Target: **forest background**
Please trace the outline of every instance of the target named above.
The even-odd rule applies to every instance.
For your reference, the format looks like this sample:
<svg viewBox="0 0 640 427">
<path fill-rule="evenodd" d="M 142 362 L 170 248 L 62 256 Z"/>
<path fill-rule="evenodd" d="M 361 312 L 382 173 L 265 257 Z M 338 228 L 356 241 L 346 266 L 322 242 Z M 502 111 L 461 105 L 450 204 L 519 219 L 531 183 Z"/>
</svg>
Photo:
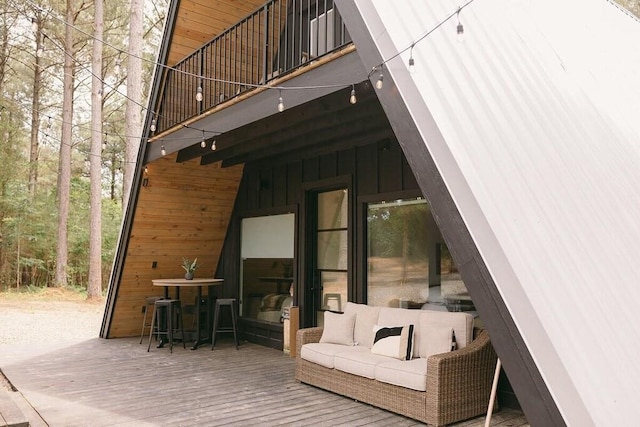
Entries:
<svg viewBox="0 0 640 427">
<path fill-rule="evenodd" d="M 169 0 L 0 0 L 0 290 L 31 290 L 50 287 L 72 287 L 87 293 L 87 299 L 100 299 L 106 289 L 142 134 L 142 123 L 146 112 L 147 98 L 162 35 L 165 15 Z M 619 4 L 640 18 L 640 0 L 617 0 Z"/>
</svg>

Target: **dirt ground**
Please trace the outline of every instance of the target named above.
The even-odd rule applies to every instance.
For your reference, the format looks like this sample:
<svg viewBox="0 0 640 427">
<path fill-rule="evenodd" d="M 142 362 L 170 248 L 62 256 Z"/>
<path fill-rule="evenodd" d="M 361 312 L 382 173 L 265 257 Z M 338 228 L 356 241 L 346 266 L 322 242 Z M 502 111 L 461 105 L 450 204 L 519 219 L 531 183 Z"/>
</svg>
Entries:
<svg viewBox="0 0 640 427">
<path fill-rule="evenodd" d="M 70 290 L 50 288 L 36 293 L 0 292 L 0 348 L 4 345 L 40 343 L 40 344 L 78 341 L 98 337 L 105 304 L 104 300 L 96 301 L 87 301 L 84 296 Z"/>
</svg>

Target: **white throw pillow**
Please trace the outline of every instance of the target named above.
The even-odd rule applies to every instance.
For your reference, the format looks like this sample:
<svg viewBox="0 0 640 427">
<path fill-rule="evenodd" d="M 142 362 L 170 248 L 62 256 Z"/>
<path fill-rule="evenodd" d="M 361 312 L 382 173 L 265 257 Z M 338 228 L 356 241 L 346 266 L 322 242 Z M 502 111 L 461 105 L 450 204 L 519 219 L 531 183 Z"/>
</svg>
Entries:
<svg viewBox="0 0 640 427">
<path fill-rule="evenodd" d="M 374 341 L 371 349 L 371 353 L 395 358 L 401 360 L 411 360 L 413 352 L 414 330 L 414 325 L 394 327 L 374 325 Z"/>
<path fill-rule="evenodd" d="M 456 349 L 456 342 L 453 328 L 437 325 L 431 325 L 427 330 L 423 332 L 425 341 L 423 345 L 425 349 L 425 357 L 427 358 L 432 355 L 449 352 Z"/>
<path fill-rule="evenodd" d="M 354 329 L 356 317 L 356 314 L 343 314 L 326 311 L 324 313 L 324 321 L 323 332 L 319 342 L 322 343 L 330 343 L 347 345 L 352 346 L 353 344 Z"/>
</svg>

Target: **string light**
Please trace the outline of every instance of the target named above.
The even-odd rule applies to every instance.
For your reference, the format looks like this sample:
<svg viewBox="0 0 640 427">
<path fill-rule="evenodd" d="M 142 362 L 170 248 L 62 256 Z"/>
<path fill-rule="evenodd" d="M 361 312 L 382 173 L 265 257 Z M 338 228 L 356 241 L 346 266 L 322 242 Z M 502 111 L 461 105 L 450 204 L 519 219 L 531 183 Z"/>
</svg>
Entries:
<svg viewBox="0 0 640 427">
<path fill-rule="evenodd" d="M 285 108 L 282 96 L 282 93 L 280 89 L 279 92 L 279 98 L 277 108 L 279 112 L 283 112 Z"/>
<path fill-rule="evenodd" d="M 205 148 L 206 146 L 205 132 L 206 131 L 202 130 L 202 140 L 200 144 L 201 148 Z"/>
<path fill-rule="evenodd" d="M 161 148 L 161 155 L 164 156 L 166 155 L 166 151 L 164 145 L 162 145 Z"/>
<path fill-rule="evenodd" d="M 461 22 L 460 21 L 460 13 L 461 9 L 459 6 L 457 13 L 456 12 L 458 22 L 456 27 L 458 39 L 460 41 L 464 41 L 464 28 Z"/>
<path fill-rule="evenodd" d="M 211 149 L 211 151 L 216 151 L 216 139 L 214 138 L 212 142 Z"/>
<path fill-rule="evenodd" d="M 203 100 L 203 90 L 201 85 L 199 85 L 197 89 L 196 96 L 196 101 L 198 102 L 202 102 Z"/>
<path fill-rule="evenodd" d="M 409 71 L 411 74 L 415 73 L 415 62 L 413 56 L 413 50 L 414 44 L 411 45 L 411 46 L 409 62 L 408 61 L 409 67 Z"/>
<path fill-rule="evenodd" d="M 460 20 L 460 12 L 466 7 L 471 4 L 474 0 L 469 0 L 417 39 L 412 42 L 411 45 L 383 61 L 372 69 L 370 76 L 377 70 L 379 70 L 379 76 L 375 84 L 376 89 L 382 89 L 384 78 L 384 65 L 410 49 L 409 66 L 409 71 L 413 72 L 415 68 L 415 61 L 413 57 L 413 50 L 414 46 L 456 15 L 458 21 L 456 29 L 459 39 L 463 39 L 464 28 Z M 144 61 L 151 62 L 161 67 L 174 72 L 208 81 L 233 84 L 240 84 L 240 82 L 228 81 L 195 74 L 152 61 L 142 57 L 137 57 Z M 130 53 L 125 52 L 103 40 L 98 39 L 53 14 L 52 17 L 80 32 L 118 51 L 118 56 L 115 63 L 115 68 L 116 74 L 121 64 L 121 54 L 130 55 L 136 57 Z M 253 84 L 246 82 L 242 83 L 245 87 L 254 88 L 279 89 L 279 95 L 277 108 L 279 112 L 284 111 L 285 107 L 282 95 L 282 87 L 278 86 L 271 86 L 263 84 Z M 316 86 L 289 86 L 285 88 L 288 90 L 302 90 L 324 88 L 333 88 L 344 87 L 345 84 L 335 84 Z M 204 100 L 202 84 L 197 87 L 196 99 L 199 103 Z M 355 84 L 351 84 L 352 88 L 349 100 L 349 102 L 353 104 L 357 103 L 357 97 L 355 91 Z M 151 121 L 149 129 L 152 133 L 157 131 L 157 121 L 155 117 Z M 31 18 L 32 29 L 35 31 L 39 30 L 36 18 Z M 66 53 L 66 51 L 54 42 L 54 47 L 58 48 Z M 161 151 L 163 156 L 167 153 L 163 145 Z M 210 149 L 215 150 L 215 139 Z M 194 127 L 185 125 L 186 128 L 195 129 Z M 48 37 L 43 33 L 43 40 Z M 120 93 L 117 88 L 113 88 L 116 92 Z M 142 109 L 147 107 L 141 105 Z M 203 133 L 207 130 L 201 129 Z M 125 94 L 121 94 L 125 97 L 128 98 Z"/>
<path fill-rule="evenodd" d="M 383 88 L 383 65 L 380 65 L 380 72 L 378 80 L 376 82 L 376 88 L 379 90 Z"/>
</svg>

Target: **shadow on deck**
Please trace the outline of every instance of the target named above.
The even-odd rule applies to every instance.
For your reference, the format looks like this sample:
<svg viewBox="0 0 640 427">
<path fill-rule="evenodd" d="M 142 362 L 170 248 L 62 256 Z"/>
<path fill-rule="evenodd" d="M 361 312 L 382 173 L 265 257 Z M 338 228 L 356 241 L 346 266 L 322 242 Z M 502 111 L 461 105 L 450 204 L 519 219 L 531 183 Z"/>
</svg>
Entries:
<svg viewBox="0 0 640 427">
<path fill-rule="evenodd" d="M 32 426 L 177 426 L 318 425 L 351 425 L 403 426 L 422 425 L 416 421 L 297 382 L 294 378 L 294 359 L 279 351 L 244 342 L 237 351 L 231 341 L 221 341 L 213 352 L 207 345 L 194 351 L 175 346 L 171 355 L 168 348 L 156 349 L 153 344 L 150 352 L 134 338 L 105 340 L 96 338 L 65 347 L 53 348 L 3 348 L 0 357 L 0 368 L 18 392 L 22 407 Z M 520 426 L 527 424 L 521 412 L 504 410 L 494 414 L 491 426 Z M 483 426 L 484 418 L 457 423 L 456 426 Z"/>
</svg>

